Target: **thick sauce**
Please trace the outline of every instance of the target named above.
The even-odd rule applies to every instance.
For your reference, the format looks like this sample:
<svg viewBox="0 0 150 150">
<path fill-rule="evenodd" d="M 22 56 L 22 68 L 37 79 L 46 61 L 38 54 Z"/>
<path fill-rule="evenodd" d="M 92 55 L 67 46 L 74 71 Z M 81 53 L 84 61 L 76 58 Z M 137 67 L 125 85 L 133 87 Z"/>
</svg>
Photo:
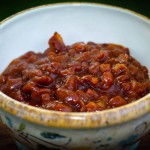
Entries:
<svg viewBox="0 0 150 150">
<path fill-rule="evenodd" d="M 68 112 L 87 112 L 98 111 L 118 107 L 129 103 L 139 99 L 150 92 L 150 82 L 147 68 L 143 66 L 129 54 L 129 49 L 119 45 L 113 44 L 97 44 L 90 41 L 86 44 L 82 42 L 76 43 L 70 46 L 66 46 L 58 33 L 55 33 L 49 41 L 49 48 L 43 53 L 28 52 L 22 56 L 12 61 L 0 77 L 0 90 L 7 95 L 21 102 L 38 107 L 44 108 L 44 109 Z"/>
</svg>

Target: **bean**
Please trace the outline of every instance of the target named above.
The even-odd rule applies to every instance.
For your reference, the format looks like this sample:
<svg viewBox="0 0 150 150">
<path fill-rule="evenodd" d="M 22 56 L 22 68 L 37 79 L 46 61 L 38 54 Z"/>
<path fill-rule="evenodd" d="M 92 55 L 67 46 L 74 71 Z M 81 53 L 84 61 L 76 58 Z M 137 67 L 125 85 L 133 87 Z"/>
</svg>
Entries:
<svg viewBox="0 0 150 150">
<path fill-rule="evenodd" d="M 110 72 L 104 72 L 102 78 L 102 84 L 101 82 L 102 86 L 102 90 L 103 89 L 105 90 L 109 88 L 113 85 L 114 81 L 114 78 L 112 73 Z"/>
<path fill-rule="evenodd" d="M 73 50 L 74 49 L 78 52 L 83 52 L 85 49 L 85 44 L 83 42 L 79 42 L 72 45 Z"/>
<path fill-rule="evenodd" d="M 98 78 L 91 75 L 87 75 L 82 77 L 82 81 L 81 81 L 83 84 L 87 82 L 88 82 L 93 85 L 97 85 L 99 80 Z"/>
<path fill-rule="evenodd" d="M 76 76 L 69 76 L 67 79 L 65 84 L 64 87 L 69 90 L 76 91 L 78 87 L 78 80 Z"/>
<path fill-rule="evenodd" d="M 42 76 L 42 74 L 43 74 L 41 70 L 37 69 L 26 69 L 22 71 L 22 73 L 26 78 L 30 78 L 29 79 L 34 77 L 35 76 Z"/>
<path fill-rule="evenodd" d="M 52 50 L 56 53 L 63 52 L 61 51 L 66 51 L 66 48 L 62 38 L 57 32 L 55 32 L 53 37 L 49 40 L 49 45 L 51 49 Z"/>
<path fill-rule="evenodd" d="M 58 103 L 58 104 L 55 105 L 54 110 L 58 111 L 67 112 L 72 112 L 73 110 L 71 107 L 63 104 Z"/>
<path fill-rule="evenodd" d="M 89 88 L 86 93 L 86 94 L 91 101 L 97 101 L 98 97 L 99 99 L 99 94 L 94 90 Z"/>
<path fill-rule="evenodd" d="M 110 73 L 111 69 L 111 65 L 109 64 L 102 64 L 100 65 L 100 69 L 102 72 L 106 72 L 109 71 Z"/>
<path fill-rule="evenodd" d="M 93 102 L 89 102 L 86 106 L 87 112 L 93 112 L 97 110 L 98 109 L 97 105 Z"/>
<path fill-rule="evenodd" d="M 76 93 L 78 96 L 80 100 L 84 102 L 84 104 L 87 104 L 89 101 L 89 99 L 87 95 L 81 90 L 77 90 Z"/>
<path fill-rule="evenodd" d="M 121 64 L 117 63 L 116 66 L 115 64 L 112 70 L 114 74 L 114 75 L 118 76 L 119 75 L 128 73 L 128 70 L 125 64 Z"/>
<path fill-rule="evenodd" d="M 76 108 L 74 109 L 78 109 L 79 106 L 81 109 L 81 101 L 79 101 L 79 98 L 76 93 L 70 90 L 65 89 L 61 88 L 58 88 L 56 92 L 58 98 L 64 103 L 70 106 Z"/>
<path fill-rule="evenodd" d="M 36 76 L 31 80 L 33 81 L 39 85 L 47 86 L 51 84 L 53 81 L 53 79 L 49 76 L 42 76 L 40 77 Z"/>
<path fill-rule="evenodd" d="M 99 62 L 91 62 L 90 66 L 89 67 L 89 72 L 92 74 L 97 74 L 100 70 L 99 66 Z"/>
<path fill-rule="evenodd" d="M 111 98 L 109 102 L 109 105 L 112 107 L 117 107 L 127 104 L 127 103 L 123 98 L 119 96 L 114 96 L 116 97 Z"/>
<path fill-rule="evenodd" d="M 97 57 L 97 58 L 99 62 L 103 62 L 109 59 L 109 55 L 107 51 L 105 50 L 101 50 Z"/>
<path fill-rule="evenodd" d="M 109 43 L 99 44 L 92 42 L 85 43 L 79 42 L 72 45 L 66 45 L 61 37 L 56 31 L 48 42 L 49 46 L 43 53 L 37 53 L 30 51 L 18 58 L 13 60 L 0 76 L 0 91 L 17 100 L 30 105 L 50 110 L 69 112 L 89 112 L 98 111 L 118 107 L 141 98 L 150 92 L 150 83 L 148 69 L 140 64 L 137 60 L 130 55 L 129 49 L 120 45 Z"/>
</svg>

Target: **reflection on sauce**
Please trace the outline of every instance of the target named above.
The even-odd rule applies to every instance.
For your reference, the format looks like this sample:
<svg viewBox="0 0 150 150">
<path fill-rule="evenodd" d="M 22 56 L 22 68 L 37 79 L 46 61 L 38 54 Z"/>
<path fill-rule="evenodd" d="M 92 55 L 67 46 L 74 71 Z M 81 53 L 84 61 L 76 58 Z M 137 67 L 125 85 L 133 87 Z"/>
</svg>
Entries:
<svg viewBox="0 0 150 150">
<path fill-rule="evenodd" d="M 9 96 L 21 102 L 38 107 L 44 108 L 44 109 L 68 112 L 87 112 L 98 111 L 118 107 L 134 101 L 148 94 L 150 90 L 150 81 L 148 75 L 148 71 L 146 67 L 141 65 L 140 63 L 129 54 L 129 49 L 119 45 L 113 44 L 98 44 L 91 42 L 86 43 L 80 42 L 76 43 L 70 46 L 65 45 L 61 36 L 56 32 L 49 41 L 49 48 L 43 53 L 28 52 L 22 56 L 12 61 L 0 77 L 0 90 Z"/>
</svg>

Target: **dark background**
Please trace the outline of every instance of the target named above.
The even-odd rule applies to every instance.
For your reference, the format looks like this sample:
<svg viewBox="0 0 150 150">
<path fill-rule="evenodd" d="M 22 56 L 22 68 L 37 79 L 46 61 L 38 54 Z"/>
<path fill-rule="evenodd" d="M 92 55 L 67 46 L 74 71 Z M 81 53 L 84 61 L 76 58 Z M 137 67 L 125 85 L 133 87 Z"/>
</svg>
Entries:
<svg viewBox="0 0 150 150">
<path fill-rule="evenodd" d="M 62 0 L 0 0 L 0 21 L 13 14 L 22 10 L 33 7 L 45 4 L 57 3 L 64 2 L 73 2 L 70 0 L 71 1 L 67 0 L 66 1 Z M 129 9 L 144 15 L 150 18 L 150 0 L 85 0 L 79 1 L 75 0 L 75 2 L 93 2 L 106 4 L 113 5 Z"/>
<path fill-rule="evenodd" d="M 0 0 L 0 21 L 11 15 L 23 10 L 29 8 L 41 5 L 48 4 L 64 2 L 71 2 L 73 1 L 65 0 L 67 1 L 61 0 Z M 75 0 L 75 2 L 93 2 L 107 4 L 121 7 L 129 9 L 144 15 L 150 18 L 150 0 L 85 0 L 79 1 Z M 0 125 L 0 150 L 7 150 L 11 148 L 11 150 L 17 150 L 17 149 L 13 141 L 9 135 L 8 132 L 7 134 L 4 126 Z M 141 142 L 138 148 L 138 150 L 141 150 L 148 149 L 149 146 L 150 148 L 150 134 L 148 134 Z"/>
</svg>

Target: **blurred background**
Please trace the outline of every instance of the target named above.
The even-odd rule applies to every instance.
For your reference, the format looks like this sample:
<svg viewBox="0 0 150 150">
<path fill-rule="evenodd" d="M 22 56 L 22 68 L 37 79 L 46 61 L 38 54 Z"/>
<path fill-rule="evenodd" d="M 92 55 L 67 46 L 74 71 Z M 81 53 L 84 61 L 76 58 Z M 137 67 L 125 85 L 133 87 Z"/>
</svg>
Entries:
<svg viewBox="0 0 150 150">
<path fill-rule="evenodd" d="M 33 7 L 46 4 L 58 3 L 65 2 L 74 2 L 70 0 L 0 0 L 0 21 L 20 11 Z M 85 0 L 79 1 L 75 0 L 75 2 L 89 2 L 107 4 L 129 9 L 146 16 L 150 18 L 150 0 Z M 11 150 L 17 150 L 17 149 L 13 141 L 10 136 L 6 131 L 4 126 L 0 124 L 0 150 L 7 150 L 11 148 Z M 138 148 L 138 150 L 148 149 L 148 148 L 150 145 L 150 134 L 143 139 Z"/>
<path fill-rule="evenodd" d="M 25 9 L 41 5 L 54 3 L 67 2 L 74 2 L 70 0 L 0 0 L 0 21 L 13 14 L 15 14 L 15 13 Z M 144 15 L 150 18 L 150 0 L 81 0 L 83 1 L 73 0 L 76 2 L 91 2 L 107 4 L 121 7 L 129 9 Z"/>
</svg>

